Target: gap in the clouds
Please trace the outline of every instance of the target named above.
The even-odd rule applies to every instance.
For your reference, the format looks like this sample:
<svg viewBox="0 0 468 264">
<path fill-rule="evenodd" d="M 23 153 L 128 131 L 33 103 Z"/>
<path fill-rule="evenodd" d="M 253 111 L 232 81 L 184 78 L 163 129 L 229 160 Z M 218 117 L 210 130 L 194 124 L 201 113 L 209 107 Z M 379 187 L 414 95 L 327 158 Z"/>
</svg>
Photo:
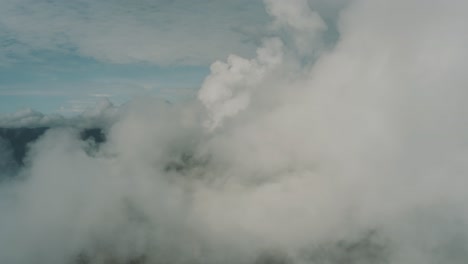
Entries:
<svg viewBox="0 0 468 264">
<path fill-rule="evenodd" d="M 63 53 L 42 51 L 33 53 L 30 58 L 24 58 L 6 66 L 0 68 L 0 113 L 12 113 L 24 108 L 31 108 L 41 112 L 48 113 L 61 112 L 67 115 L 76 113 L 93 106 L 103 98 L 109 98 L 112 102 L 120 104 L 136 96 L 154 96 L 171 101 L 177 101 L 194 95 L 205 77 L 209 72 L 209 66 L 191 66 L 179 65 L 161 66 L 145 63 L 117 64 L 101 62 L 88 58 Z"/>
</svg>

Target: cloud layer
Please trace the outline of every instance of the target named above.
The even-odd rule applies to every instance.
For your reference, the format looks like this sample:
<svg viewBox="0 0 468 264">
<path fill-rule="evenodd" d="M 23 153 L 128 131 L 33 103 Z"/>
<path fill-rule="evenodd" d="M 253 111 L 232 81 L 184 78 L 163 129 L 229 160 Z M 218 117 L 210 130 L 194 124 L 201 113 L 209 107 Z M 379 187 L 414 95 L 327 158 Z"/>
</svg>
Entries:
<svg viewBox="0 0 468 264">
<path fill-rule="evenodd" d="M 107 143 L 98 148 L 78 139 L 76 130 L 65 126 L 48 132 L 30 149 L 29 164 L 18 175 L 19 180 L 1 183 L 0 195 L 0 262 L 11 263 L 124 263 L 132 260 L 149 263 L 383 263 L 467 263 L 468 223 L 466 187 L 468 127 L 465 121 L 468 77 L 464 72 L 467 67 L 468 39 L 465 28 L 468 18 L 463 14 L 468 5 L 462 1 L 430 2 L 420 0 L 392 1 L 358 0 L 343 5 L 336 22 L 340 37 L 333 47 L 322 48 L 325 42 L 320 37 L 326 23 L 313 8 L 314 2 L 296 0 L 287 2 L 266 0 L 266 5 L 279 31 L 275 36 L 265 39 L 252 59 L 231 54 L 226 62 L 215 62 L 198 94 L 199 100 L 174 105 L 149 99 L 135 100 L 120 108 L 116 118 L 107 126 Z M 304 51 L 309 46 L 314 55 Z"/>
<path fill-rule="evenodd" d="M 81 0 L 72 2 L 54 1 L 33 1 L 27 0 L 15 1 L 5 0 L 0 5 L 0 37 L 3 51 L 2 58 L 11 60 L 23 56 L 32 56 L 40 50 L 76 54 L 102 61 L 114 63 L 127 63 L 144 62 L 162 65 L 205 65 L 216 59 L 224 58 L 230 50 L 249 56 L 254 50 L 257 33 L 263 31 L 262 27 L 267 21 L 267 17 L 259 1 L 238 0 L 234 1 L 167 1 L 163 0 L 153 1 L 140 0 L 131 2 L 123 1 L 95 1 Z"/>
</svg>

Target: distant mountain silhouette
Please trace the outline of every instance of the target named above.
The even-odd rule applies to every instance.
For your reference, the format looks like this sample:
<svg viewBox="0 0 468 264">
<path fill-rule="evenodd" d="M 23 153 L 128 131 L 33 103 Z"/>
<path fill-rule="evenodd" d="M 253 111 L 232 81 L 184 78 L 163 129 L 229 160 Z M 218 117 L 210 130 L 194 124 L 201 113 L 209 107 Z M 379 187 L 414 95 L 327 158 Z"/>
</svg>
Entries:
<svg viewBox="0 0 468 264">
<path fill-rule="evenodd" d="M 51 127 L 24 128 L 0 128 L 0 138 L 11 150 L 11 155 L 15 163 L 20 166 L 24 165 L 24 160 L 27 153 L 29 144 L 34 142 L 47 131 Z M 80 138 L 83 140 L 92 140 L 98 145 L 106 141 L 106 136 L 101 128 L 89 128 L 83 129 L 80 133 Z"/>
</svg>

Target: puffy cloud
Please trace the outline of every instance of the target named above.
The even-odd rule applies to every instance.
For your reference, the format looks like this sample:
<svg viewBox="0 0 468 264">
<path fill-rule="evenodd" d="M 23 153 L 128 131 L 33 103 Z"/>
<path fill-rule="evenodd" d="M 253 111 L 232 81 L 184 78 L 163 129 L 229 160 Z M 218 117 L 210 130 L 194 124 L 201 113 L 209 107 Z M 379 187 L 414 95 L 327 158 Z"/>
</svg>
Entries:
<svg viewBox="0 0 468 264">
<path fill-rule="evenodd" d="M 119 110 L 106 98 L 101 100 L 95 105 L 93 107 L 87 108 L 77 116 L 67 118 L 58 114 L 52 114 L 46 115 L 31 109 L 24 109 L 11 114 L 4 114 L 0 116 L 0 127 L 7 128 L 16 128 L 25 127 L 30 128 L 45 127 L 73 126 L 82 128 L 87 127 L 91 127 L 95 126 L 100 127 L 106 126 L 116 118 Z"/>
<path fill-rule="evenodd" d="M 218 61 L 211 65 L 211 75 L 206 78 L 198 94 L 198 98 L 204 103 L 205 107 L 209 110 L 211 118 L 206 124 L 211 130 L 220 125 L 224 118 L 235 115 L 240 111 L 248 107 L 251 95 L 251 90 L 259 86 L 267 74 L 269 74 L 282 63 L 283 58 L 282 43 L 279 39 L 271 39 L 266 41 L 262 47 L 257 50 L 257 58 L 249 60 L 235 55 L 229 56 L 226 63 Z"/>
<path fill-rule="evenodd" d="M 63 117 L 56 115 L 45 115 L 39 112 L 35 111 L 31 109 L 24 109 L 11 114 L 7 114 L 2 116 L 0 120 L 0 127 L 28 127 L 32 126 L 35 127 L 55 125 L 63 121 Z"/>
<path fill-rule="evenodd" d="M 320 39 L 319 34 L 326 30 L 327 26 L 318 13 L 312 11 L 307 0 L 282 1 L 278 0 L 264 0 L 268 13 L 274 18 L 274 22 L 273 26 L 280 29 L 283 28 L 293 36 L 294 43 L 299 52 L 304 53 L 309 53 L 314 51 L 318 47 L 314 47 Z"/>
</svg>

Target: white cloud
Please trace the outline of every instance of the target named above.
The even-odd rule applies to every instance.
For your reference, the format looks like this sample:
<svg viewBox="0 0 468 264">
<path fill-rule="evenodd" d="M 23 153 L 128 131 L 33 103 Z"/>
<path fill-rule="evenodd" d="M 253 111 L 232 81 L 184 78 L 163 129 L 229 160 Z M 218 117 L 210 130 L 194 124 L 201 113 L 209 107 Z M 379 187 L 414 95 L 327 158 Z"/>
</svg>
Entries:
<svg viewBox="0 0 468 264">
<path fill-rule="evenodd" d="M 295 45 L 298 51 L 304 54 L 312 53 L 317 47 L 317 45 L 320 40 L 320 34 L 324 32 L 327 28 L 327 26 L 318 13 L 315 12 L 311 9 L 307 0 L 294 0 L 290 1 L 272 0 L 264 0 L 268 12 L 274 19 L 273 26 L 278 29 L 284 29 L 291 34 Z"/>
<path fill-rule="evenodd" d="M 278 40 L 267 41 L 252 60 L 232 55 L 227 62 L 215 62 L 199 94 L 200 101 L 173 105 L 146 98 L 133 101 L 123 107 L 108 128 L 108 142 L 90 153 L 90 146 L 78 140 L 69 128 L 52 130 L 33 146 L 30 163 L 22 173 L 26 180 L 0 187 L 14 191 L 0 192 L 2 213 L 0 220 L 0 260 L 6 263 L 63 263 L 84 252 L 97 263 L 113 258 L 124 261 L 144 255 L 148 262 L 193 263 L 261 263 L 266 254 L 285 256 L 292 263 L 452 263 L 466 263 L 468 234 L 467 192 L 468 128 L 466 117 L 468 36 L 465 32 L 467 1 L 428 2 L 425 0 L 360 0 L 348 5 L 337 22 L 341 36 L 335 46 L 317 55 L 317 60 L 305 60 L 295 45 L 281 45 Z M 290 15 L 285 9 L 278 13 L 282 20 Z M 202 125 L 205 121 L 215 125 L 207 129 Z"/>
<path fill-rule="evenodd" d="M 206 124 L 211 130 L 221 125 L 223 120 L 228 117 L 237 115 L 241 111 L 247 108 L 250 102 L 251 91 L 260 85 L 264 78 L 278 67 L 283 61 L 283 43 L 278 39 L 269 39 L 257 51 L 257 58 L 249 60 L 235 55 L 228 56 L 227 64 L 219 61 L 212 64 L 211 69 L 211 75 L 206 78 L 198 94 L 198 97 L 208 110 L 210 117 Z"/>
<path fill-rule="evenodd" d="M 14 113 L 0 115 L 0 127 L 4 128 L 37 127 L 65 127 L 70 126 L 83 128 L 86 127 L 104 127 L 110 125 L 117 116 L 118 111 L 108 98 L 97 100 L 71 100 L 68 106 L 58 110 L 61 114 L 50 114 L 46 115 L 28 108 L 20 110 Z M 71 111 L 75 116 L 69 116 Z M 65 113 L 68 117 L 61 116 Z"/>
</svg>

